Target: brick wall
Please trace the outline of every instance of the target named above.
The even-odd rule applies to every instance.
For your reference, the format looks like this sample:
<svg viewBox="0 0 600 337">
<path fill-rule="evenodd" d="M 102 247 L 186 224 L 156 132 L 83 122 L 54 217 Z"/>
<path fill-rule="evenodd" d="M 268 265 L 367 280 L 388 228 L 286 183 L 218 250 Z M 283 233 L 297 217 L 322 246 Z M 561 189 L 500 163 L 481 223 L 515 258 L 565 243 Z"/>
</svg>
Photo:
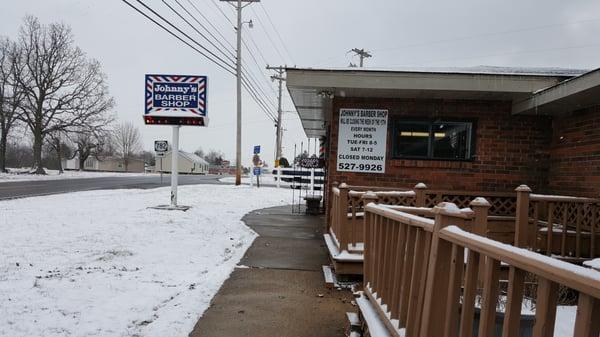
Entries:
<svg viewBox="0 0 600 337">
<path fill-rule="evenodd" d="M 553 134 L 550 147 L 550 166 L 548 178 L 549 184 L 549 192 L 556 194 L 593 197 L 600 197 L 600 106 L 555 117 L 553 121 Z"/>
<path fill-rule="evenodd" d="M 411 187 L 419 182 L 423 182 L 433 189 L 455 189 L 477 191 L 511 191 L 521 184 L 527 184 L 535 191 L 544 191 L 547 182 L 549 155 L 547 149 L 552 138 L 551 121 L 548 117 L 522 116 L 511 116 L 511 102 L 485 101 L 412 100 L 392 99 L 367 99 L 335 98 L 333 104 L 333 124 L 330 129 L 330 147 L 328 163 L 329 171 L 329 184 L 335 181 L 356 185 Z M 461 118 L 476 120 L 476 148 L 474 160 L 470 161 L 410 160 L 392 159 L 391 131 L 393 119 L 402 117 L 423 118 Z M 337 124 L 339 108 L 389 109 L 386 174 L 336 172 L 336 161 L 338 134 Z"/>
</svg>

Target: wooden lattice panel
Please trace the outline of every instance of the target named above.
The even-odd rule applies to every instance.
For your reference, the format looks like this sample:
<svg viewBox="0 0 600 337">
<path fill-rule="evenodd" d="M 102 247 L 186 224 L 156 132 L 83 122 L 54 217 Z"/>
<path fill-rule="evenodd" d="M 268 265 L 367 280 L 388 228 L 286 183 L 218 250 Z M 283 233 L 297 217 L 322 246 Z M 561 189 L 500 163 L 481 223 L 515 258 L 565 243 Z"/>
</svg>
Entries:
<svg viewBox="0 0 600 337">
<path fill-rule="evenodd" d="M 381 204 L 391 205 L 408 206 L 414 206 L 415 204 L 415 198 L 407 196 L 389 196 L 385 195 L 387 196 L 380 196 L 378 199 L 378 203 Z"/>
<path fill-rule="evenodd" d="M 462 208 L 470 207 L 471 201 L 477 197 L 484 197 L 491 205 L 489 212 L 490 215 L 514 215 L 517 211 L 517 202 L 516 197 L 502 196 L 487 196 L 481 193 L 477 195 L 470 195 L 458 194 L 454 195 L 450 194 L 444 194 L 440 196 L 432 195 L 427 195 L 426 202 L 429 208 L 442 201 L 451 202 Z"/>
<path fill-rule="evenodd" d="M 436 194 L 426 194 L 425 199 L 425 206 L 431 208 L 435 206 L 439 203 Z"/>
<path fill-rule="evenodd" d="M 495 215 L 502 215 L 511 216 L 516 214 L 516 197 L 503 197 L 494 196 L 485 198 L 491 203 L 490 214 Z"/>
<path fill-rule="evenodd" d="M 364 201 L 362 198 L 362 194 L 359 196 L 349 196 L 349 206 L 348 213 L 357 212 L 362 212 L 364 209 Z"/>
</svg>

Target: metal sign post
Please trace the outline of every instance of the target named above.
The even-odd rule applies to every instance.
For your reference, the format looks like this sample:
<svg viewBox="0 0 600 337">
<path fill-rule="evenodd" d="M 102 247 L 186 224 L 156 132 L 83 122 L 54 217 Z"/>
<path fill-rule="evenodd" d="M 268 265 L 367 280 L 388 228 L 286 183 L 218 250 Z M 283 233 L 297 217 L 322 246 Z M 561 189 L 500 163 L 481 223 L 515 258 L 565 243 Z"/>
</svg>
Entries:
<svg viewBox="0 0 600 337">
<path fill-rule="evenodd" d="M 253 174 L 256 176 L 257 180 L 257 188 L 260 188 L 260 176 L 262 172 L 261 171 L 261 167 L 254 167 L 253 170 Z"/>
<path fill-rule="evenodd" d="M 159 168 L 160 176 L 160 182 L 162 186 L 163 180 L 162 159 L 165 155 L 168 150 L 168 141 L 164 140 L 156 140 L 154 143 L 154 148 L 156 153 L 156 157 L 160 158 L 160 170 Z"/>
<path fill-rule="evenodd" d="M 189 206 L 178 206 L 178 173 L 179 151 L 179 130 L 182 125 L 193 126 L 207 126 L 208 122 L 207 111 L 207 77 L 191 75 L 163 75 L 151 74 L 145 76 L 145 110 L 143 118 L 146 125 L 172 125 L 171 174 L 171 186 L 170 205 L 162 205 L 152 208 L 172 210 L 188 210 Z M 168 141 L 155 141 L 155 152 L 162 157 L 168 149 Z M 161 184 L 162 182 L 162 159 L 161 160 Z"/>
<path fill-rule="evenodd" d="M 171 160 L 171 206 L 177 208 L 177 197 L 178 177 L 179 141 L 179 132 L 180 126 L 176 125 L 178 126 L 173 126 L 172 131 L 172 139 L 173 145 L 172 143 Z"/>
</svg>

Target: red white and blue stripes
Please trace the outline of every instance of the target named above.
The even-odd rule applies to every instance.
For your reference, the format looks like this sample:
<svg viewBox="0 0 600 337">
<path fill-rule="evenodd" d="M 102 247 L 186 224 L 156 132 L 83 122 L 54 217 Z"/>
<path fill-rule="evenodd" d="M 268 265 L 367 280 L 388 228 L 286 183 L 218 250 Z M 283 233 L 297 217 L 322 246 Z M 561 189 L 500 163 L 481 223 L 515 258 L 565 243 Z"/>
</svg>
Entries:
<svg viewBox="0 0 600 337">
<path fill-rule="evenodd" d="M 207 98 L 207 76 L 177 75 L 158 75 L 150 74 L 145 77 L 145 115 L 159 113 L 164 114 L 170 112 L 176 112 L 183 113 L 187 112 L 199 116 L 206 116 Z M 156 99 L 155 94 L 155 88 L 157 84 L 169 86 L 177 86 L 183 84 L 188 84 L 187 88 L 194 88 L 195 93 L 191 92 L 185 94 L 195 96 L 191 101 L 195 101 L 192 107 L 174 107 L 156 106 L 156 103 L 161 101 Z"/>
</svg>

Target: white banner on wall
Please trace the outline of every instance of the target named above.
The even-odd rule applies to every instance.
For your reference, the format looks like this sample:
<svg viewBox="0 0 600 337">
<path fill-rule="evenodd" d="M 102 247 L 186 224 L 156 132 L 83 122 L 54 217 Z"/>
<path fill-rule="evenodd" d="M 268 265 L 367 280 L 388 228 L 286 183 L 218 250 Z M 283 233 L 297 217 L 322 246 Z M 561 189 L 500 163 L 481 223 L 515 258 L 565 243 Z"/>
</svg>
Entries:
<svg viewBox="0 0 600 337">
<path fill-rule="evenodd" d="M 370 109 L 340 109 L 339 122 L 337 164 L 337 171 L 356 172 L 385 173 L 386 148 L 388 115 L 388 110 Z"/>
</svg>

